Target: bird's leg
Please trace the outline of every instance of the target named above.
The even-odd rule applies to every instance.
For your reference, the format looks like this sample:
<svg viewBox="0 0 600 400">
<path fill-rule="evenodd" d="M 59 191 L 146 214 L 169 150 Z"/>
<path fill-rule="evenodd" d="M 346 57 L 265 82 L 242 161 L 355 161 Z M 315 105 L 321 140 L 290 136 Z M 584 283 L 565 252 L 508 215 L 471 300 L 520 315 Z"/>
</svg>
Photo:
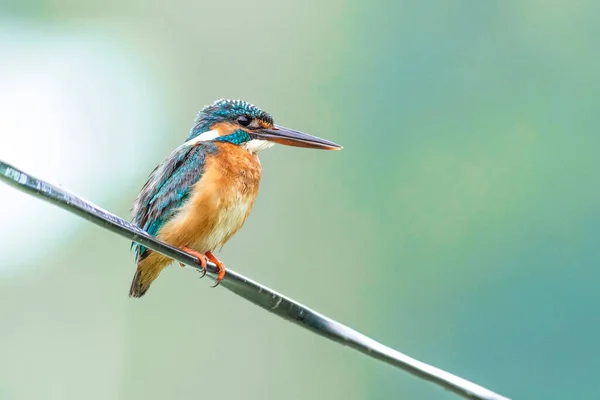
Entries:
<svg viewBox="0 0 600 400">
<path fill-rule="evenodd" d="M 218 275 L 216 279 L 216 283 L 212 286 L 214 287 L 218 286 L 221 282 L 225 275 L 226 271 L 224 264 L 218 259 L 216 258 L 212 252 L 208 251 L 207 253 L 206 251 L 206 255 L 207 259 L 217 265 L 217 271 Z"/>
<path fill-rule="evenodd" d="M 181 247 L 181 250 L 191 255 L 192 256 L 197 258 L 197 263 L 201 266 L 202 270 L 202 274 L 201 278 L 205 276 L 207 271 L 207 258 L 208 253 L 205 255 L 195 250 L 191 249 L 187 247 Z M 181 267 L 184 267 L 184 264 L 180 263 Z M 209 257 L 208 257 L 209 260 L 211 258 Z M 212 259 L 210 260 L 214 262 Z"/>
</svg>

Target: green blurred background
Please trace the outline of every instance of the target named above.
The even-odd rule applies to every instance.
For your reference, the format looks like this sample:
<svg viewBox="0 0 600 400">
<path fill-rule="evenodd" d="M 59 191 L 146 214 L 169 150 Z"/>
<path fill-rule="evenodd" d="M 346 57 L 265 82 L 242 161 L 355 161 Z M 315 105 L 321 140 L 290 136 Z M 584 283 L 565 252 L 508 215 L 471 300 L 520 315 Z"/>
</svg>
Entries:
<svg viewBox="0 0 600 400">
<path fill-rule="evenodd" d="M 3 0 L 0 7 L 0 158 L 65 187 L 126 218 L 131 204 L 152 168 L 187 136 L 197 109 L 221 97 L 243 98 L 274 114 L 276 122 L 339 142 L 346 148 L 334 154 L 279 146 L 262 153 L 263 175 L 261 192 L 250 219 L 219 255 L 230 267 L 410 355 L 516 399 L 600 398 L 599 244 L 600 202 L 599 162 L 600 6 L 596 1 L 540 0 L 490 1 L 198 1 L 141 1 Z M 5 186 L 0 186 L 0 325 L 0 399 L 379 399 L 455 399 L 456 395 L 286 323 L 222 289 L 212 290 L 189 269 L 168 268 L 142 301 L 128 300 L 127 293 L 134 268 L 128 241 Z"/>
</svg>

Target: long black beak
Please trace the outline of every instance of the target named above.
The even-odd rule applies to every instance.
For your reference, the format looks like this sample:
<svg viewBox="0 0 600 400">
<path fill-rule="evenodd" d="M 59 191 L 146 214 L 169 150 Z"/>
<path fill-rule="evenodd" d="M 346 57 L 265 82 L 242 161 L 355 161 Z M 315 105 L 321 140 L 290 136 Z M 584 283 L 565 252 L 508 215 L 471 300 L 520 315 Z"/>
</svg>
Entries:
<svg viewBox="0 0 600 400">
<path fill-rule="evenodd" d="M 258 139 L 265 140 L 280 144 L 299 147 L 328 150 L 341 150 L 342 146 L 330 141 L 314 136 L 301 132 L 284 127 L 275 124 L 273 128 L 259 130 L 253 134 Z"/>
</svg>

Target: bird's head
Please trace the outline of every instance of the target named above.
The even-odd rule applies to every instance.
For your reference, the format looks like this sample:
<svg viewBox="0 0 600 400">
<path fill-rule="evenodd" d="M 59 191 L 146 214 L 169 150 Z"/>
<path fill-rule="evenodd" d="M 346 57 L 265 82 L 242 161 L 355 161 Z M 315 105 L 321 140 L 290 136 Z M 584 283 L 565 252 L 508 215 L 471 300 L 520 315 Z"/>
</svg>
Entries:
<svg viewBox="0 0 600 400">
<path fill-rule="evenodd" d="M 268 114 L 250 103 L 240 100 L 221 99 L 204 108 L 199 112 L 194 125 L 187 140 L 189 142 L 211 141 L 216 142 L 226 142 L 241 146 L 254 153 L 269 147 L 276 143 L 292 146 L 328 150 L 340 150 L 341 146 L 333 142 L 274 124 L 273 118 Z"/>
</svg>

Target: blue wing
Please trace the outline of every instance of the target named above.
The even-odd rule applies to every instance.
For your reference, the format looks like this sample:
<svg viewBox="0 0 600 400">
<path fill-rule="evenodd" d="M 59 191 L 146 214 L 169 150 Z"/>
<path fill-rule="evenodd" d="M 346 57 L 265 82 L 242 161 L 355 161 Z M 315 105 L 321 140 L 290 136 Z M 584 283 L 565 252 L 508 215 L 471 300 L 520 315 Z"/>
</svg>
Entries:
<svg viewBox="0 0 600 400">
<path fill-rule="evenodd" d="M 133 223 L 150 234 L 155 236 L 163 225 L 176 214 L 178 210 L 186 201 L 193 185 L 202 177 L 206 157 L 208 153 L 214 154 L 218 151 L 215 145 L 210 143 L 199 143 L 192 145 L 184 144 L 171 153 L 160 165 L 156 167 L 143 187 L 133 206 Z M 136 255 L 136 261 L 143 259 L 150 253 L 148 249 L 136 243 L 131 243 Z"/>
</svg>

